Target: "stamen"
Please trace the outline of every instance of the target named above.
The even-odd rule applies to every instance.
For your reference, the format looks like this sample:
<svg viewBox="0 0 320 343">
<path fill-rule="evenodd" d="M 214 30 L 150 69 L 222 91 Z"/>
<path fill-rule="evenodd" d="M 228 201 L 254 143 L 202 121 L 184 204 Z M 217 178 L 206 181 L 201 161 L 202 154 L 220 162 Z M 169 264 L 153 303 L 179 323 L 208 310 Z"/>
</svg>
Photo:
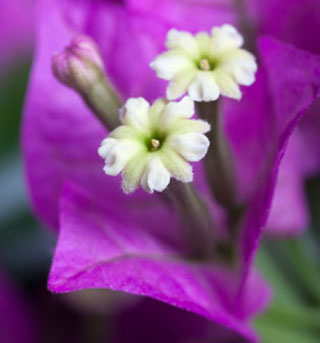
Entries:
<svg viewBox="0 0 320 343">
<path fill-rule="evenodd" d="M 151 150 L 151 151 L 155 151 L 159 148 L 160 144 L 160 141 L 156 139 L 152 139 L 151 142 L 151 147 L 152 145 Z"/>
<path fill-rule="evenodd" d="M 201 70 L 205 71 L 209 71 L 211 68 L 209 61 L 206 59 L 202 59 L 199 64 Z"/>
</svg>

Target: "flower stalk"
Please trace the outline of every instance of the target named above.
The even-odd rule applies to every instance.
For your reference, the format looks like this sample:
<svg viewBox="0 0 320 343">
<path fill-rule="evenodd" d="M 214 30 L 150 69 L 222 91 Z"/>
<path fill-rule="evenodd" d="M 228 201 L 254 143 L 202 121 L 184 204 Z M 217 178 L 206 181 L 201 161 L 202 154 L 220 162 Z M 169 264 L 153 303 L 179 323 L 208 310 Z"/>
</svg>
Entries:
<svg viewBox="0 0 320 343">
<path fill-rule="evenodd" d="M 87 105 L 92 111 L 96 116 L 108 130 L 112 130 L 116 128 L 120 123 L 118 114 L 121 106 L 121 102 L 115 92 L 110 85 L 110 83 L 107 79 L 106 75 L 103 75 L 99 81 L 81 92 L 79 92 L 83 99 Z"/>
<path fill-rule="evenodd" d="M 222 118 L 219 108 L 219 101 L 213 102 L 197 102 L 198 116 L 207 121 L 211 124 L 211 130 L 208 134 L 208 137 L 211 143 L 207 156 L 205 160 L 207 178 L 214 196 L 219 204 L 226 208 L 230 208 L 234 207 L 236 201 L 235 198 L 235 184 L 233 163 L 232 161 L 231 152 L 224 132 Z"/>
<path fill-rule="evenodd" d="M 217 253 L 217 248 L 215 247 L 216 225 L 212 217 L 204 199 L 191 183 L 183 183 L 173 182 L 170 188 L 163 193 L 169 200 L 174 207 L 179 216 L 182 223 L 183 230 L 187 239 L 190 250 L 190 259 L 197 259 L 208 260 L 215 257 Z"/>
<path fill-rule="evenodd" d="M 228 226 L 231 239 L 236 235 L 238 226 L 239 226 L 243 211 L 243 205 L 239 203 L 236 194 L 236 184 L 235 180 L 233 160 L 231 151 L 223 126 L 222 114 L 220 110 L 220 101 L 213 102 L 196 102 L 199 117 L 209 122 L 211 126 L 211 130 L 208 133 L 208 137 L 211 143 L 205 160 L 205 168 L 207 178 L 212 194 L 219 204 L 224 207 L 228 215 Z"/>
</svg>

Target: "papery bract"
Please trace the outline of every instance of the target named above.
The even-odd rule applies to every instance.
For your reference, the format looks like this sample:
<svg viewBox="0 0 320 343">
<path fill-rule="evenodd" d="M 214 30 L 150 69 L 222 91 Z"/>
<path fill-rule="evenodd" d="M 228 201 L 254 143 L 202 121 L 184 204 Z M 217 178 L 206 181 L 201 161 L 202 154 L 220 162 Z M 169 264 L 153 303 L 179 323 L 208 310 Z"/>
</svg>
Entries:
<svg viewBox="0 0 320 343">
<path fill-rule="evenodd" d="M 52 291 L 59 292 L 67 292 L 87 288 L 107 288 L 150 297 L 200 315 L 229 329 L 251 341 L 255 341 L 255 336 L 247 321 L 247 317 L 262 309 L 270 298 L 270 293 L 261 279 L 256 272 L 252 272 L 238 301 L 235 302 L 234 295 L 237 288 L 237 277 L 223 267 L 198 263 L 194 264 L 184 260 L 179 257 L 181 253 L 177 247 L 172 247 L 157 238 L 145 227 L 139 227 L 127 214 L 125 218 L 121 213 L 117 213 L 101 204 L 93 202 L 89 195 L 71 183 L 67 183 L 62 193 L 60 216 L 61 225 L 58 243 L 49 281 L 49 286 Z"/>
<path fill-rule="evenodd" d="M 128 309 L 118 316 L 114 324 L 113 334 L 110 339 L 110 343 L 139 343 L 143 342 L 162 343 L 173 343 L 200 342 L 207 343 L 211 342 L 228 343 L 247 343 L 247 340 L 239 335 L 235 334 L 232 330 L 213 324 L 207 320 L 193 314 L 153 300 L 145 298 L 135 306 Z"/>
<path fill-rule="evenodd" d="M 182 0 L 164 0 L 160 2 L 156 0 L 127 0 L 127 6 L 131 9 L 140 11 L 150 16 L 158 18 L 171 27 L 178 29 L 186 29 L 194 33 L 201 30 L 207 31 L 214 26 L 219 26 L 226 23 L 233 24 L 237 23 L 237 15 L 234 9 L 234 0 L 190 0 L 186 1 Z"/>
<path fill-rule="evenodd" d="M 267 223 L 267 233 L 274 236 L 283 235 L 295 235 L 306 229 L 309 221 L 307 202 L 304 186 L 305 175 L 303 171 L 305 165 L 301 163 L 299 156 L 303 156 L 301 137 L 301 130 L 296 130 L 293 134 L 281 164 L 275 190 L 275 194 L 273 199 L 270 214 Z"/>
<path fill-rule="evenodd" d="M 309 215 L 303 189 L 305 178 L 320 171 L 319 135 L 320 121 L 320 102 L 316 101 L 310 108 L 299 124 L 298 132 L 294 134 L 289 145 L 290 156 L 285 157 L 281 167 L 269 220 L 267 224 L 268 232 L 275 234 L 295 234 L 308 227 Z M 249 0 L 246 5 L 250 20 L 254 23 L 256 34 L 270 34 L 294 45 L 299 48 L 318 54 L 320 53 L 320 41 L 313 35 L 320 30 L 320 3 L 316 0 L 301 1 L 297 0 L 265 0 L 261 1 Z"/>
<path fill-rule="evenodd" d="M 242 336 L 248 341 L 257 340 L 248 323 L 250 317 L 265 306 L 270 297 L 270 293 L 251 265 L 261 232 L 266 220 L 279 165 L 289 138 L 302 113 L 310 104 L 319 91 L 320 83 L 319 73 L 320 58 L 271 39 L 264 39 L 260 46 L 261 70 L 257 76 L 257 82 L 245 91 L 241 103 L 229 101 L 224 104 L 225 125 L 234 154 L 239 196 L 247 207 L 242 221 L 237 250 L 239 267 L 235 272 L 219 265 L 188 261 L 182 258 L 186 244 L 179 230 L 179 226 L 171 211 L 157 198 L 138 193 L 126 198 L 119 189 L 119 182 L 102 174 L 102 162 L 95 152 L 106 132 L 85 107 L 80 98 L 55 80 L 50 72 L 51 53 L 60 49 L 74 34 L 83 33 L 91 35 L 98 43 L 107 64 L 107 70 L 124 96 L 145 95 L 151 98 L 162 90 L 157 82 L 145 90 L 151 79 L 149 71 L 144 72 L 145 67 L 161 49 L 162 44 L 155 37 L 164 38 L 167 25 L 157 18 L 144 17 L 141 13 L 129 12 L 120 6 L 106 3 L 68 2 L 54 3 L 44 0 L 40 7 L 39 43 L 28 96 L 24 129 L 24 147 L 29 185 L 35 208 L 41 217 L 56 228 L 60 225 L 60 234 L 48 285 L 52 291 L 64 292 L 86 288 L 108 288 L 151 297 L 195 313 L 230 329 Z M 58 221 L 58 202 L 60 198 L 60 217 Z M 140 58 L 132 58 L 136 53 Z M 129 24 L 131 29 L 128 37 Z"/>
<path fill-rule="evenodd" d="M 315 99 L 319 98 L 320 74 L 320 56 L 314 55 L 270 38 L 265 38 L 260 41 L 260 48 L 265 75 L 261 75 L 256 84 L 247 91 L 247 98 L 243 102 L 242 117 L 235 118 L 236 122 L 231 121 L 228 125 L 234 132 L 234 137 L 230 136 L 234 149 L 239 174 L 238 178 L 242 177 L 240 186 L 245 191 L 244 195 L 250 199 L 248 213 L 251 218 L 248 231 L 244 232 L 243 251 L 249 262 L 252 257 L 254 247 L 261 232 L 258 228 L 262 226 L 267 218 L 272 192 L 275 185 L 278 169 L 289 139 L 302 116 Z M 248 110 L 251 100 L 256 105 L 258 100 L 260 105 L 256 112 Z M 261 88 L 258 94 L 255 90 L 261 86 L 261 82 L 265 77 L 269 82 L 265 84 L 264 93 Z M 240 127 L 234 124 L 242 122 L 242 126 L 246 134 L 239 136 Z M 250 197 L 250 184 L 259 191 L 254 195 Z M 264 217 L 260 225 L 253 222 Z M 259 142 L 259 148 L 251 143 L 255 141 Z M 252 120 L 245 119 L 244 115 L 251 116 Z M 252 133 L 257 136 L 252 140 Z"/>
<path fill-rule="evenodd" d="M 35 327 L 33 320 L 33 314 L 31 310 L 22 295 L 18 293 L 18 292 L 5 275 L 1 271 L 0 280 L 0 341 L 3 343 L 19 343 L 23 342 L 28 343 L 34 343 L 36 338 Z"/>
<path fill-rule="evenodd" d="M 0 68 L 11 63 L 15 60 L 22 56 L 25 56 L 31 53 L 32 48 L 34 31 L 33 12 L 34 0 L 11 0 L 9 1 L 1 1 L 0 6 Z"/>
</svg>

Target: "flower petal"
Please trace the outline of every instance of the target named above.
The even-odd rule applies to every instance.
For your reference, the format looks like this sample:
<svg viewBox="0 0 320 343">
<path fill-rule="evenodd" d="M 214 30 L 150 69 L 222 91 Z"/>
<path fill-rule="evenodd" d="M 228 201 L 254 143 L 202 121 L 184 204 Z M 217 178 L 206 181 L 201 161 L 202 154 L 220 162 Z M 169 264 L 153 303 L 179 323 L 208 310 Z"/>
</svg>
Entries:
<svg viewBox="0 0 320 343">
<path fill-rule="evenodd" d="M 122 123 L 132 127 L 138 130 L 144 131 L 148 130 L 149 126 L 149 113 L 148 115 L 150 105 L 144 98 L 141 97 L 137 98 L 132 98 L 128 99 L 123 108 L 121 112 L 121 119 Z"/>
<path fill-rule="evenodd" d="M 188 118 L 192 117 L 195 111 L 194 104 L 194 103 L 190 98 L 189 96 L 185 96 L 184 98 L 177 102 L 171 102 L 167 104 L 164 110 L 160 119 L 161 120 L 160 125 L 166 130 L 179 119 Z"/>
<path fill-rule="evenodd" d="M 241 99 L 242 94 L 238 85 L 235 81 L 229 74 L 225 72 L 223 68 L 219 68 L 214 71 L 213 71 L 215 79 L 216 82 L 219 87 L 221 94 L 230 98 L 237 99 L 237 100 Z M 238 79 L 237 82 L 239 82 Z"/>
<path fill-rule="evenodd" d="M 156 127 L 158 126 L 161 119 L 162 114 L 167 104 L 167 100 L 163 98 L 158 98 L 152 105 L 150 108 L 149 113 L 151 127 Z"/>
<path fill-rule="evenodd" d="M 197 58 L 199 55 L 198 50 L 198 46 L 196 40 L 193 35 L 189 32 L 183 31 L 179 31 L 175 29 L 171 29 L 168 33 L 166 43 L 166 47 L 169 49 L 178 49 L 183 51 L 188 54 L 189 57 Z"/>
<path fill-rule="evenodd" d="M 98 153 L 100 157 L 105 159 L 109 153 L 112 148 L 116 145 L 117 141 L 117 139 L 111 138 L 107 138 L 102 141 L 101 145 L 98 150 Z"/>
<path fill-rule="evenodd" d="M 170 148 L 163 148 L 163 150 L 161 153 L 161 159 L 165 167 L 176 180 L 187 183 L 192 181 L 193 179 L 193 173 L 191 165 L 187 162 L 178 154 L 173 150 Z"/>
<path fill-rule="evenodd" d="M 122 177 L 122 187 L 123 191 L 127 194 L 133 193 L 135 190 L 139 188 L 142 177 L 146 167 L 147 161 L 147 159 L 144 152 L 140 153 L 142 154 L 138 154 L 131 159 L 127 164 L 123 172 Z"/>
<path fill-rule="evenodd" d="M 188 120 L 190 119 L 180 119 L 172 126 L 171 131 L 168 132 L 174 134 L 179 134 L 179 135 L 192 132 L 202 133 L 206 133 L 210 131 L 210 126 L 206 121 L 198 119 Z"/>
<path fill-rule="evenodd" d="M 173 149 L 185 159 L 192 162 L 200 161 L 206 154 L 209 147 L 210 143 L 208 139 L 205 135 L 198 133 L 187 133 L 187 134 L 171 136 L 168 143 L 172 149 Z"/>
<path fill-rule="evenodd" d="M 240 58 L 234 57 L 229 58 L 222 66 L 221 70 L 222 69 L 229 73 L 238 83 L 242 85 L 249 86 L 253 84 L 255 80 L 255 74 L 257 70 L 257 65 L 253 56 L 249 55 L 249 56 L 245 58 L 241 57 Z"/>
<path fill-rule="evenodd" d="M 196 77 L 193 81 L 188 88 L 189 95 L 193 101 L 204 101 L 208 102 L 217 100 L 220 94 L 219 88 L 215 80 L 212 72 L 198 72 Z"/>
<path fill-rule="evenodd" d="M 143 175 L 141 179 L 141 185 L 147 192 L 152 193 L 155 191 L 162 192 L 169 185 L 170 179 L 170 174 L 161 161 L 158 155 L 150 158 L 147 164 Z"/>
<path fill-rule="evenodd" d="M 130 140 L 118 140 L 117 139 L 115 143 L 113 138 L 110 138 L 111 142 L 110 144 L 107 144 L 107 151 L 105 157 L 105 165 L 103 169 L 106 174 L 115 176 L 119 174 L 126 166 L 129 160 L 133 157 L 138 154 L 141 149 L 142 148 L 140 144 Z M 104 149 L 104 146 L 101 148 Z"/>
<path fill-rule="evenodd" d="M 244 42 L 243 37 L 242 37 L 234 26 L 227 24 L 225 24 L 220 27 L 214 27 L 212 30 L 212 38 L 213 42 L 212 51 L 213 52 L 230 49 L 231 48 L 238 48 L 242 46 Z"/>
<path fill-rule="evenodd" d="M 195 36 L 199 52 L 200 52 L 200 56 L 198 57 L 208 56 L 210 53 L 210 48 L 212 44 L 212 40 L 210 36 L 205 32 L 201 32 L 197 34 Z"/>
<path fill-rule="evenodd" d="M 188 56 L 178 52 L 174 50 L 171 51 L 168 51 L 163 53 L 156 58 L 150 65 L 152 69 L 154 69 L 158 77 L 167 80 L 171 80 L 182 71 L 188 70 L 195 66 Z"/>
<path fill-rule="evenodd" d="M 194 68 L 189 68 L 191 69 L 186 69 L 182 71 L 174 77 L 172 81 L 170 82 L 166 92 L 167 97 L 169 100 L 173 100 L 178 98 L 187 92 L 188 88 L 188 87 L 195 77 L 197 73 L 196 69 Z"/>
</svg>

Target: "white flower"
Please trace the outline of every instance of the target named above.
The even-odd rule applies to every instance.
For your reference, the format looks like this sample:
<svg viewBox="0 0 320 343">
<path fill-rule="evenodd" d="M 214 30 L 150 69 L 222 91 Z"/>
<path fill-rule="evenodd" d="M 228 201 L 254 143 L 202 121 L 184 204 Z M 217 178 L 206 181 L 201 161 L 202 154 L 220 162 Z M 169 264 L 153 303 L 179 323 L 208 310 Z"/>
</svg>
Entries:
<svg viewBox="0 0 320 343">
<path fill-rule="evenodd" d="M 179 102 L 168 102 L 163 99 L 156 100 L 151 107 L 144 98 L 132 98 L 127 101 L 120 113 L 120 117 L 122 125 L 111 132 L 107 138 L 103 140 L 98 152 L 105 161 L 104 172 L 109 175 L 117 175 L 122 172 L 122 188 L 125 193 L 131 193 L 141 185 L 143 189 L 150 193 L 157 191 L 161 192 L 168 186 L 171 177 L 183 182 L 191 182 L 193 178 L 192 168 L 188 161 L 193 162 L 201 160 L 205 155 L 209 146 L 209 139 L 203 134 L 210 130 L 209 124 L 203 120 L 190 119 L 194 113 L 194 103 L 189 97 L 185 97 Z"/>
<path fill-rule="evenodd" d="M 203 31 L 194 36 L 190 33 L 173 29 L 168 32 L 166 43 L 167 51 L 161 54 L 151 63 L 151 67 L 156 71 L 158 77 L 170 81 L 169 87 L 167 89 L 167 97 L 169 100 L 176 99 L 186 93 L 195 101 L 215 101 L 222 95 L 236 99 L 241 99 L 241 93 L 239 85 L 243 85 L 250 86 L 255 80 L 255 74 L 257 67 L 254 56 L 246 50 L 240 48 L 243 44 L 243 38 L 233 26 L 227 24 L 212 29 L 211 36 Z"/>
</svg>

